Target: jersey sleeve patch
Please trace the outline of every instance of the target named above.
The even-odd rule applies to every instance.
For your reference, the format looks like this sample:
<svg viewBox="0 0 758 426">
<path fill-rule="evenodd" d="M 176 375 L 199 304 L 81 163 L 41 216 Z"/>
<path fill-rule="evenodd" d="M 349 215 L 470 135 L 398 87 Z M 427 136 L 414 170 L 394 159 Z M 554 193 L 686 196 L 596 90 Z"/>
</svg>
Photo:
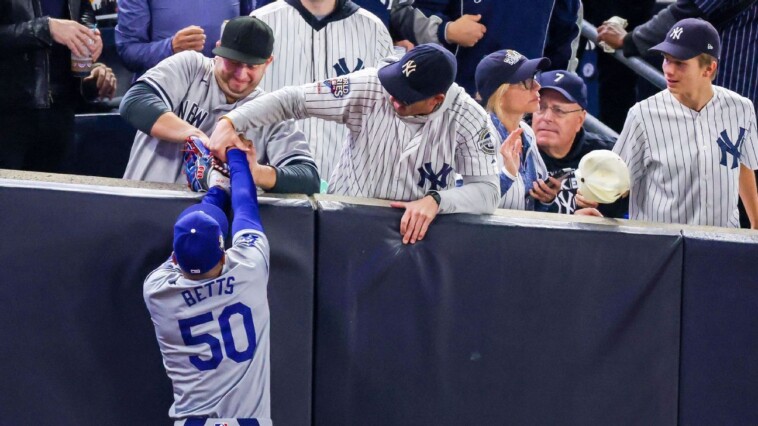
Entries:
<svg viewBox="0 0 758 426">
<path fill-rule="evenodd" d="M 330 93 L 336 98 L 341 98 L 349 94 L 350 90 L 350 82 L 348 77 L 339 77 L 325 80 L 317 86 L 317 91 L 319 94 L 324 93 Z"/>
<path fill-rule="evenodd" d="M 484 128 L 479 132 L 476 145 L 479 150 L 485 154 L 490 155 L 495 155 L 496 151 L 494 144 L 492 140 L 491 134 L 488 128 Z"/>
<path fill-rule="evenodd" d="M 246 234 L 239 236 L 237 240 L 235 241 L 235 245 L 247 247 L 252 247 L 254 246 L 256 241 L 258 240 L 259 236 L 254 234 Z"/>
</svg>

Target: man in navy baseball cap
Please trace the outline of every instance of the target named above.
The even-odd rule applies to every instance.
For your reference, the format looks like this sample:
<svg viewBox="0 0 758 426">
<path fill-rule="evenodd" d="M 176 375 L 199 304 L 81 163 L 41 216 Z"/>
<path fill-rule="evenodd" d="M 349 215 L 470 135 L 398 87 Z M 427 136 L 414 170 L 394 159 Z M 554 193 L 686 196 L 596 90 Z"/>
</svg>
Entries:
<svg viewBox="0 0 758 426">
<path fill-rule="evenodd" d="M 609 138 L 585 131 L 583 125 L 587 114 L 586 110 L 588 105 L 586 85 L 580 77 L 575 74 L 560 70 L 544 72 L 537 77 L 540 85 L 540 108 L 532 115 L 532 127 L 535 133 L 539 152 L 550 174 L 562 180 L 561 187 L 555 202 L 559 213 L 619 217 L 624 214 L 626 207 L 625 202 L 600 206 L 595 203 L 586 203 L 578 192 L 578 183 L 573 173 L 585 155 L 596 150 L 608 150 L 612 148 L 614 140 Z"/>
<path fill-rule="evenodd" d="M 679 21 L 672 27 L 664 41 L 650 48 L 650 51 L 657 52 L 670 55 L 675 58 L 681 60 L 688 60 L 702 54 L 706 54 L 711 56 L 716 59 L 719 59 L 721 50 L 720 37 L 717 30 L 708 22 L 702 19 L 696 18 L 688 18 Z"/>
<path fill-rule="evenodd" d="M 650 51 L 659 52 L 664 56 L 663 73 L 667 83 L 667 89 L 682 103 L 689 108 L 699 111 L 712 96 L 712 82 L 715 78 L 718 71 L 718 61 L 721 50 L 720 38 L 716 29 L 707 21 L 696 18 L 688 18 L 679 21 L 670 29 L 664 41 L 651 48 Z"/>
<path fill-rule="evenodd" d="M 588 105 L 587 88 L 583 80 L 576 74 L 560 70 L 543 72 L 538 77 L 538 81 L 541 87 L 541 94 L 547 89 L 554 90 L 561 94 L 567 101 L 578 104 L 581 108 L 586 110 Z"/>
<path fill-rule="evenodd" d="M 393 106 L 399 116 L 424 115 L 431 113 L 444 101 L 445 94 L 453 83 L 457 72 L 457 64 L 454 55 L 447 49 L 435 44 L 421 44 L 407 53 L 398 61 L 378 70 L 378 77 L 383 87 L 390 95 Z"/>
<path fill-rule="evenodd" d="M 517 51 L 511 50 L 499 50 L 485 57 L 477 66 L 475 76 L 476 85 L 478 93 L 483 103 L 486 103 L 492 94 L 503 84 L 514 84 L 534 78 L 538 71 L 542 71 L 551 65 L 548 58 L 542 58 L 528 59 Z"/>
</svg>

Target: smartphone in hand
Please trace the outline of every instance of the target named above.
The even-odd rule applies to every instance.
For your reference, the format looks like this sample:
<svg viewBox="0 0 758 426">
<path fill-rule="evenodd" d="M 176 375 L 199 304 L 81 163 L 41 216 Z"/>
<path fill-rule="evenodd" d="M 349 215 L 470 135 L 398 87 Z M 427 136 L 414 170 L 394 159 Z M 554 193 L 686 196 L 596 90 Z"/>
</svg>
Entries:
<svg viewBox="0 0 758 426">
<path fill-rule="evenodd" d="M 567 178 L 573 173 L 575 169 L 571 168 L 566 168 L 547 173 L 549 174 L 547 175 L 556 179 L 561 182 Z M 546 178 L 542 181 L 549 186 L 553 187 L 552 186 L 548 178 Z"/>
</svg>

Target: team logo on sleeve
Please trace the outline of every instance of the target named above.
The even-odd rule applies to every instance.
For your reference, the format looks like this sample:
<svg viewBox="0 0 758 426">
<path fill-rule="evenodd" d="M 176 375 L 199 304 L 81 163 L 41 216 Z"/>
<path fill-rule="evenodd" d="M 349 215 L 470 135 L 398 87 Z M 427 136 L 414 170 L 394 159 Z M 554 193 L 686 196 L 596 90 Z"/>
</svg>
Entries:
<svg viewBox="0 0 758 426">
<path fill-rule="evenodd" d="M 258 239 L 259 238 L 257 235 L 251 234 L 246 234 L 242 236 L 237 240 L 237 244 L 242 246 L 249 247 L 253 247 L 255 243 Z"/>
<path fill-rule="evenodd" d="M 737 142 L 733 144 L 725 129 L 720 133 L 720 137 L 716 141 L 721 153 L 720 160 L 720 165 L 727 166 L 727 160 L 729 153 L 733 156 L 732 158 L 731 169 L 737 168 L 739 163 L 739 159 L 741 155 L 740 148 L 744 140 L 746 129 L 740 126 Z"/>
<path fill-rule="evenodd" d="M 487 155 L 494 155 L 496 152 L 496 150 L 489 131 L 486 127 L 479 132 L 477 142 L 477 146 L 480 151 Z"/>
<path fill-rule="evenodd" d="M 341 98 L 349 94 L 350 90 L 349 77 L 339 77 L 323 81 L 323 85 L 329 88 L 332 95 L 336 98 Z"/>
</svg>

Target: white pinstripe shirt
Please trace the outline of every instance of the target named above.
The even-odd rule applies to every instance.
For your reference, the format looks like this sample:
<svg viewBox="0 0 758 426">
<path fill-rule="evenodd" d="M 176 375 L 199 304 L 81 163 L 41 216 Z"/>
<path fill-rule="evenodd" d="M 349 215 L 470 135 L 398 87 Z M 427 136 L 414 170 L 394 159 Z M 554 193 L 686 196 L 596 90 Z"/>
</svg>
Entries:
<svg viewBox="0 0 758 426">
<path fill-rule="evenodd" d="M 392 41 L 387 29 L 377 17 L 364 9 L 360 9 L 349 17 L 329 23 L 318 32 L 305 20 L 295 8 L 283 1 L 277 1 L 254 11 L 250 14 L 259 18 L 272 28 L 275 40 L 273 54 L 275 58 L 260 85 L 265 90 L 270 92 L 283 87 L 300 85 L 339 76 L 368 67 L 376 67 L 381 59 L 393 53 Z M 347 132 L 344 126 L 337 123 L 314 119 L 308 119 L 297 122 L 309 141 L 321 178 L 329 181 Z"/>
<path fill-rule="evenodd" d="M 685 107 L 667 90 L 638 103 L 630 109 L 624 128 L 613 150 L 628 163 L 632 179 L 630 198 L 630 219 L 659 222 L 730 227 L 739 227 L 738 201 L 740 162 L 752 169 L 758 168 L 758 144 L 756 140 L 756 115 L 752 104 L 748 99 L 721 87 L 713 86 L 714 96 L 700 112 Z"/>
<path fill-rule="evenodd" d="M 398 117 L 378 78 L 376 69 L 367 69 L 332 80 L 279 90 L 234 110 L 227 115 L 238 130 L 261 126 L 288 118 L 316 117 L 346 124 L 349 134 L 327 192 L 342 195 L 408 201 L 420 199 L 430 190 L 455 190 L 455 173 L 474 177 L 487 176 L 496 181 L 497 170 L 496 151 L 490 135 L 495 132 L 485 112 L 461 87 L 453 84 L 446 94 L 445 100 L 438 110 L 427 116 L 409 117 Z M 489 210 L 482 205 L 453 205 L 456 212 L 484 212 Z"/>
<path fill-rule="evenodd" d="M 722 49 L 722 54 L 718 65 L 719 71 L 714 83 L 719 86 L 727 88 L 747 97 L 753 102 L 755 107 L 758 102 L 758 43 L 758 3 L 755 3 L 719 29 Z M 730 7 L 739 2 L 739 0 L 693 0 L 699 9 L 707 16 L 717 13 L 721 9 Z"/>
</svg>

